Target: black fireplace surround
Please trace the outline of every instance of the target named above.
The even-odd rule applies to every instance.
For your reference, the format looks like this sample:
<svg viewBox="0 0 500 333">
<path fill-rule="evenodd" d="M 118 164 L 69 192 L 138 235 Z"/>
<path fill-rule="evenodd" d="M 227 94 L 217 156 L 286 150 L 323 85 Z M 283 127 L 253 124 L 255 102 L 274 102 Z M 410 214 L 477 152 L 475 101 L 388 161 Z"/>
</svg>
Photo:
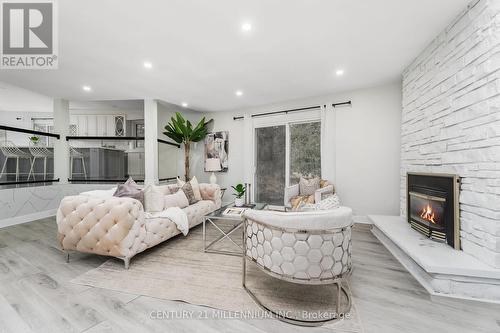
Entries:
<svg viewBox="0 0 500 333">
<path fill-rule="evenodd" d="M 447 174 L 413 173 L 407 173 L 407 219 L 412 228 L 420 232 L 430 238 L 438 241 L 445 242 L 456 249 L 460 249 L 459 232 L 459 195 L 460 179 L 457 175 Z"/>
</svg>

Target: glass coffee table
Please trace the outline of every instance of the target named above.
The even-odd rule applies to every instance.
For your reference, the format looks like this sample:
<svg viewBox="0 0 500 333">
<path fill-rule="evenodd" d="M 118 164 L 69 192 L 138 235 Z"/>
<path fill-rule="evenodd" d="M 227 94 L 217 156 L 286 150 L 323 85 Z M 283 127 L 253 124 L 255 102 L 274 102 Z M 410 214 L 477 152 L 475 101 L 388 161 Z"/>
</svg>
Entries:
<svg viewBox="0 0 500 333">
<path fill-rule="evenodd" d="M 227 255 L 242 256 L 242 246 L 231 237 L 243 224 L 242 216 L 228 215 L 223 214 L 226 209 L 234 207 L 233 203 L 225 205 L 209 214 L 205 215 L 203 221 L 203 240 L 204 252 L 209 253 L 225 254 Z M 213 246 L 225 240 L 230 241 L 238 249 L 234 251 L 213 249 Z M 214 227 L 220 235 L 213 240 L 207 245 L 207 235 L 206 231 L 208 226 L 211 225 Z M 267 204 L 263 203 L 254 203 L 249 206 L 255 205 L 247 208 L 250 209 L 262 210 L 266 208 Z M 232 226 L 227 232 L 223 228 L 228 226 L 227 225 Z"/>
</svg>

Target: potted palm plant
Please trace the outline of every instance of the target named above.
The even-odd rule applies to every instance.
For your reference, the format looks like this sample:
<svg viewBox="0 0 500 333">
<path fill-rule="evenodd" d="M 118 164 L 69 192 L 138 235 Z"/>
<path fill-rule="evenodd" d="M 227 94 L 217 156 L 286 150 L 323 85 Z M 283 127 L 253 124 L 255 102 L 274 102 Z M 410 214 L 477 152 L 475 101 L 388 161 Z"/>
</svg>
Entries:
<svg viewBox="0 0 500 333">
<path fill-rule="evenodd" d="M 244 202 L 243 195 L 245 194 L 246 190 L 245 186 L 242 184 L 240 183 L 235 186 L 232 186 L 235 192 L 235 193 L 232 194 L 235 196 L 235 202 L 234 202 L 236 207 L 240 207 L 243 206 Z"/>
<path fill-rule="evenodd" d="M 192 142 L 198 142 L 204 139 L 208 132 L 208 124 L 214 120 L 212 119 L 206 122 L 204 116 L 194 128 L 189 120 L 185 120 L 179 112 L 176 112 L 175 116 L 171 117 L 171 121 L 166 125 L 164 134 L 179 144 L 184 144 L 185 154 L 184 164 L 185 170 L 185 180 L 189 182 L 190 176 L 190 166 L 189 157 L 191 145 Z"/>
<path fill-rule="evenodd" d="M 40 140 L 38 136 L 31 136 L 29 139 L 33 145 L 37 145 L 38 144 Z"/>
</svg>

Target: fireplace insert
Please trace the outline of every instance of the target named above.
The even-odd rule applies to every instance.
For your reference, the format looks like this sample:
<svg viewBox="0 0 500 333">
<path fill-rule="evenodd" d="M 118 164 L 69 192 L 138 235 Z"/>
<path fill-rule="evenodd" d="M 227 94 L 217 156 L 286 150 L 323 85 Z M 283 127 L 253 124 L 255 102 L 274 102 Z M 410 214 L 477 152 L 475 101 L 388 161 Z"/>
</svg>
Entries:
<svg viewBox="0 0 500 333">
<path fill-rule="evenodd" d="M 444 242 L 456 249 L 460 249 L 459 234 L 459 203 L 458 199 L 460 179 L 457 175 L 441 174 L 407 173 L 407 218 L 412 228 L 418 231 L 431 239 Z"/>
</svg>

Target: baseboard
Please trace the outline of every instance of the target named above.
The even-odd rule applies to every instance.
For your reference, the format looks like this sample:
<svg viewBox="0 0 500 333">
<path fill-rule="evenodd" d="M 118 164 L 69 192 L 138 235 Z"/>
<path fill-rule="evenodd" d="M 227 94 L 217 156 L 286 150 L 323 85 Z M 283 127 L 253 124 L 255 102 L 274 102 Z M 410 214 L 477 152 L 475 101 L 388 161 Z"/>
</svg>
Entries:
<svg viewBox="0 0 500 333">
<path fill-rule="evenodd" d="M 54 209 L 50 210 L 39 212 L 34 213 L 0 220 L 0 228 L 26 223 L 45 218 L 51 217 L 56 215 L 56 213 L 57 209 Z"/>
<path fill-rule="evenodd" d="M 355 215 L 357 216 L 353 216 L 353 221 L 354 223 L 367 224 L 373 224 L 373 222 L 365 215 Z"/>
</svg>

